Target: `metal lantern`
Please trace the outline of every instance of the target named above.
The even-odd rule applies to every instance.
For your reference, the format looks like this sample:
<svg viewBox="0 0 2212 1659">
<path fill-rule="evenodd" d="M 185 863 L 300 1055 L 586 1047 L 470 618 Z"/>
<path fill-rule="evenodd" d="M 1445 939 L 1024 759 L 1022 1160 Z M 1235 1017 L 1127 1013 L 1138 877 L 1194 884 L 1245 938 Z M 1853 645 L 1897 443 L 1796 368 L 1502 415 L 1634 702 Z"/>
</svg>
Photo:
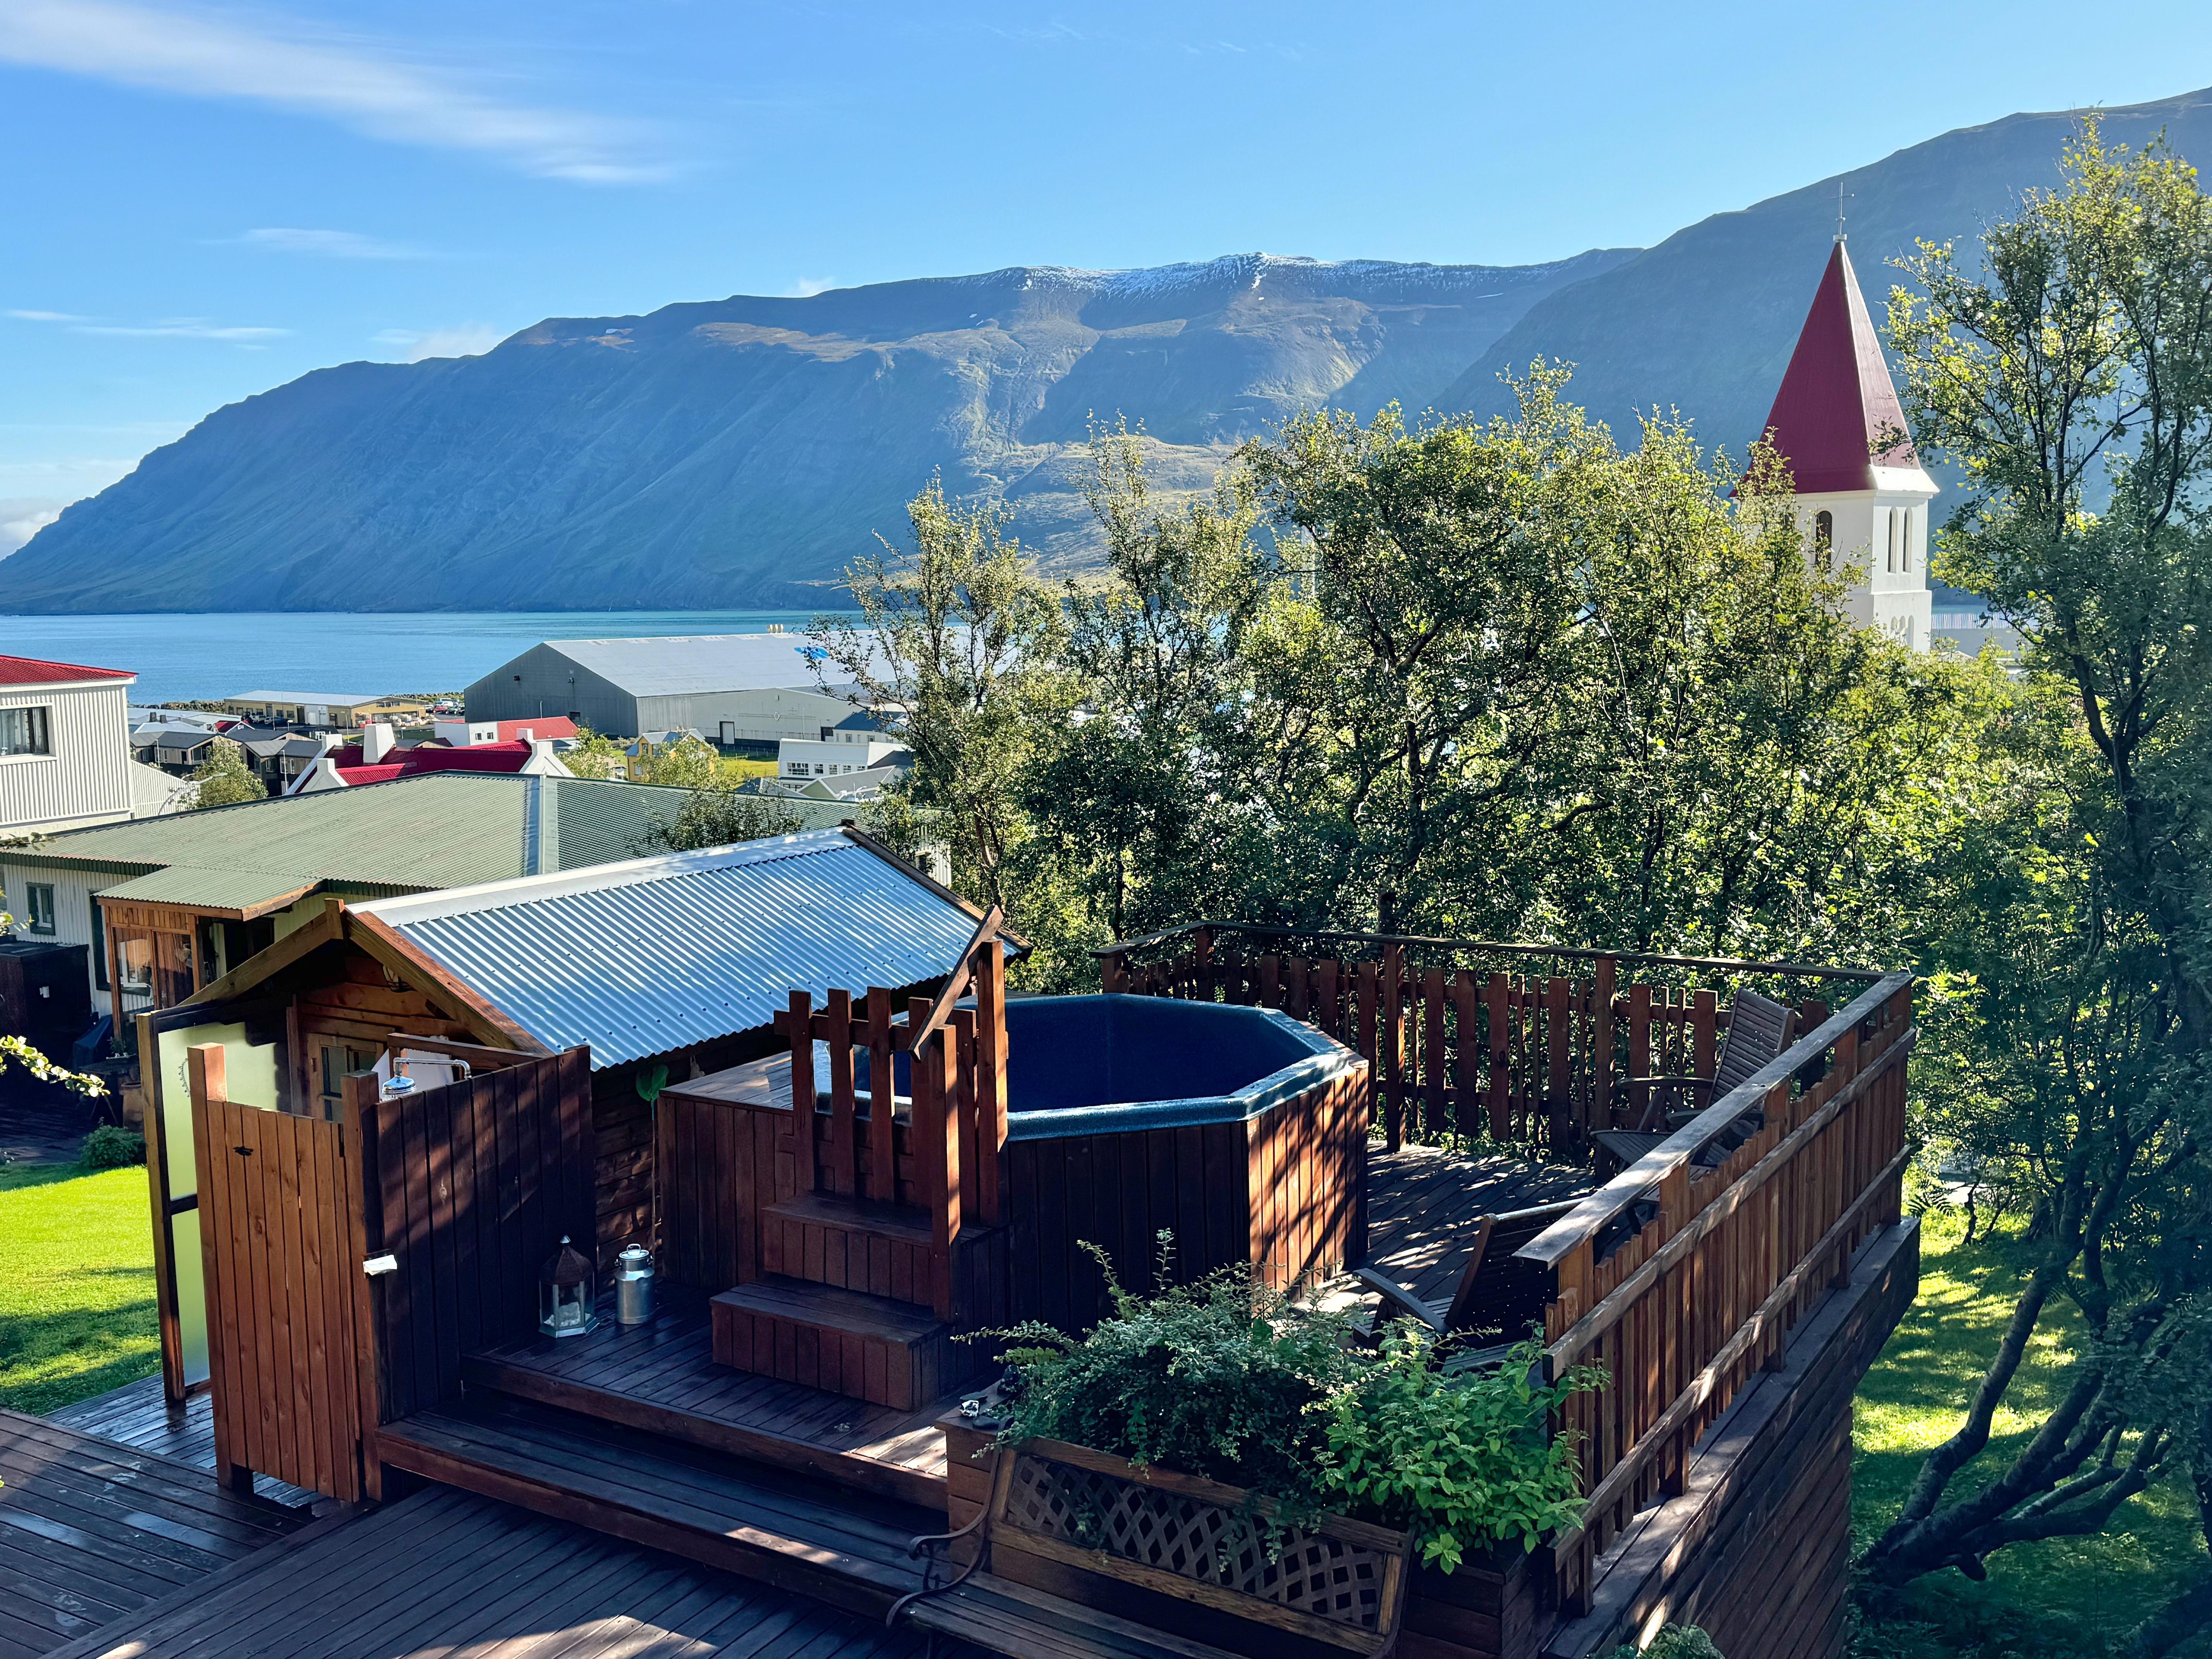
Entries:
<svg viewBox="0 0 2212 1659">
<path fill-rule="evenodd" d="M 540 1331 L 547 1336 L 563 1338 L 584 1335 L 596 1328 L 595 1295 L 592 1263 L 572 1246 L 569 1237 L 563 1235 L 558 1252 L 548 1261 L 539 1276 Z"/>
<path fill-rule="evenodd" d="M 616 1304 L 618 1325 L 629 1327 L 647 1323 L 653 1316 L 653 1265 L 649 1253 L 641 1245 L 633 1243 L 618 1253 L 616 1279 Z"/>
</svg>

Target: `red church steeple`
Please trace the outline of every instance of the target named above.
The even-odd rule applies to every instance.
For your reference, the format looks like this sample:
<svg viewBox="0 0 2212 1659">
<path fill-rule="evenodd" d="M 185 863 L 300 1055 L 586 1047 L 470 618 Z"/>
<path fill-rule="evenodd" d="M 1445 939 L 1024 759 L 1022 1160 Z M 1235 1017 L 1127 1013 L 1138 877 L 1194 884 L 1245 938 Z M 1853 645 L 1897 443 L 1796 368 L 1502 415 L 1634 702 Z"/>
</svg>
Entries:
<svg viewBox="0 0 2212 1659">
<path fill-rule="evenodd" d="M 1919 470 L 1902 410 L 1844 243 L 1838 239 L 1765 424 L 1769 439 L 1791 467 L 1795 489 L 1801 495 L 1876 489 L 1874 467 Z"/>
</svg>

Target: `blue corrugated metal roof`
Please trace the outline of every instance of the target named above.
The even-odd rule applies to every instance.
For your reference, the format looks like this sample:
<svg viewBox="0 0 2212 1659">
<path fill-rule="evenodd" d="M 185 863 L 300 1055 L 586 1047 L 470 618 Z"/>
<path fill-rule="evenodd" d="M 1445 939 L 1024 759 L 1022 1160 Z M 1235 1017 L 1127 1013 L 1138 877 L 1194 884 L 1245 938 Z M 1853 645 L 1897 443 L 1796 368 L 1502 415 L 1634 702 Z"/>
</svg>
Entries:
<svg viewBox="0 0 2212 1659">
<path fill-rule="evenodd" d="M 668 855 L 361 905 L 552 1049 L 588 1042 L 597 1069 L 766 1024 L 793 992 L 907 985 L 948 973 L 976 925 L 970 913 L 836 829 L 701 852 Z"/>
</svg>

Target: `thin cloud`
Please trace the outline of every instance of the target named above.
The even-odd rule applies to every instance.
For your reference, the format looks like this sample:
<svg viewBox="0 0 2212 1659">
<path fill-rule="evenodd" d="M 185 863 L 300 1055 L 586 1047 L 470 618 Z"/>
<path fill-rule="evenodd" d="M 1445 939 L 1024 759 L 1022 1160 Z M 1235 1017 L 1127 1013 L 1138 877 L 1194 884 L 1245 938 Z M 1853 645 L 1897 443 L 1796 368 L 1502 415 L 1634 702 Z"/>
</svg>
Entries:
<svg viewBox="0 0 2212 1659">
<path fill-rule="evenodd" d="M 374 337 L 374 343 L 404 353 L 404 361 L 414 362 L 433 358 L 474 356 L 489 351 L 506 337 L 501 331 L 489 325 L 468 323 L 458 326 L 424 331 L 388 329 Z"/>
<path fill-rule="evenodd" d="M 255 342 L 289 336 L 293 331 L 281 327 L 218 325 L 204 319 L 178 318 L 143 325 L 74 324 L 69 331 L 90 335 L 132 337 L 175 337 L 240 343 Z"/>
<path fill-rule="evenodd" d="M 805 298 L 811 297 L 835 288 L 836 284 L 833 278 L 802 276 L 784 290 L 782 297 Z"/>
<path fill-rule="evenodd" d="M 33 309 L 9 309 L 6 314 L 12 319 L 30 321 L 60 323 L 79 323 L 90 319 L 70 313 Z"/>
<path fill-rule="evenodd" d="M 364 260 L 410 260 L 433 258 L 429 251 L 412 245 L 391 241 L 349 231 L 292 228 L 265 228 L 251 229 L 228 241 L 231 244 L 272 252 L 324 258 Z"/>
<path fill-rule="evenodd" d="M 489 154 L 534 175 L 589 183 L 624 183 L 664 176 L 667 167 L 643 155 L 639 130 L 584 113 L 507 104 L 477 93 L 452 76 L 432 73 L 362 48 L 283 38 L 208 18 L 115 0 L 0 0 L 0 60 L 195 97 L 246 100 L 326 118 L 385 141 Z"/>
</svg>

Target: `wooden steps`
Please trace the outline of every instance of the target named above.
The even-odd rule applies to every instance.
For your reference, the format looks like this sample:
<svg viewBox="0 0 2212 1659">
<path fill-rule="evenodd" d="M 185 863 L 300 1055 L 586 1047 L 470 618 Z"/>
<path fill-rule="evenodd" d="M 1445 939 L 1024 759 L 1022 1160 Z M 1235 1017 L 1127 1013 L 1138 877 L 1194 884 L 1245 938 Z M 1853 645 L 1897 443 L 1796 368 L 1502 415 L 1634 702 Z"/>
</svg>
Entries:
<svg viewBox="0 0 2212 1659">
<path fill-rule="evenodd" d="M 957 1352 L 952 1326 L 900 1299 L 777 1276 L 744 1284 L 710 1298 L 714 1358 L 720 1364 L 902 1410 L 918 1410 L 956 1384 L 968 1356 Z"/>
<path fill-rule="evenodd" d="M 901 1621 L 962 1639 L 1013 1659 L 1239 1659 L 1238 1656 L 981 1571 L 958 1585 L 914 1602 Z"/>
<path fill-rule="evenodd" d="M 830 1602 L 863 1615 L 881 1618 L 896 1601 L 921 1586 L 921 1573 L 907 1550 L 912 1536 L 941 1528 L 941 1516 L 919 1507 L 847 1492 L 825 1493 L 817 1483 L 560 1410 L 524 1402 L 472 1400 L 457 1407 L 419 1413 L 378 1431 L 378 1455 L 392 1467 Z"/>
<path fill-rule="evenodd" d="M 762 1214 L 761 1271 L 930 1307 L 934 1296 L 933 1237 L 930 1217 L 920 1209 L 805 1193 L 768 1206 Z"/>
</svg>

